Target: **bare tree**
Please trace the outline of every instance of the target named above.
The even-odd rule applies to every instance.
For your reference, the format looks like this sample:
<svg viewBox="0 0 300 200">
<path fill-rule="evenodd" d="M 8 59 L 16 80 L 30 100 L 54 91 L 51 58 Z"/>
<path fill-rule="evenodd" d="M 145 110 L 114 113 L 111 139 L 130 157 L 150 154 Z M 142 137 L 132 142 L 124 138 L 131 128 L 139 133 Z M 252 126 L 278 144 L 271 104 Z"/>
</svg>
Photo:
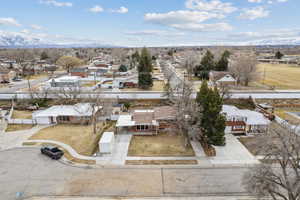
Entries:
<svg viewBox="0 0 300 200">
<path fill-rule="evenodd" d="M 258 78 L 257 67 L 256 69 L 257 62 L 256 58 L 253 56 L 240 55 L 235 58 L 235 59 L 231 61 L 229 68 L 229 70 L 234 76 L 237 80 L 238 84 L 243 84 L 244 86 L 248 86 L 250 82 Z"/>
<path fill-rule="evenodd" d="M 261 142 L 259 151 L 265 155 L 262 164 L 250 169 L 244 176 L 244 184 L 249 191 L 259 197 L 270 196 L 275 200 L 281 199 L 288 200 L 296 200 L 300 198 L 300 138 L 296 133 L 296 129 L 288 129 L 278 126 L 271 130 L 269 134 L 263 136 L 258 140 Z"/>
<path fill-rule="evenodd" d="M 79 66 L 83 64 L 83 61 L 75 57 L 67 56 L 64 56 L 60 57 L 57 61 L 57 65 L 62 66 L 65 70 L 66 68 L 67 72 L 70 72 L 71 69 L 77 66 Z"/>
<path fill-rule="evenodd" d="M 200 118 L 199 114 L 198 109 L 199 108 L 196 103 L 193 99 L 192 97 L 193 91 L 192 83 L 186 80 L 185 80 L 180 84 L 178 85 L 174 91 L 175 93 L 171 96 L 174 96 L 174 102 L 176 110 L 176 125 L 177 131 L 178 131 L 182 134 L 183 138 L 183 143 L 186 148 L 189 143 L 189 140 L 195 138 L 196 134 L 200 133 L 199 126 L 198 122 L 200 122 L 199 118 Z"/>
</svg>

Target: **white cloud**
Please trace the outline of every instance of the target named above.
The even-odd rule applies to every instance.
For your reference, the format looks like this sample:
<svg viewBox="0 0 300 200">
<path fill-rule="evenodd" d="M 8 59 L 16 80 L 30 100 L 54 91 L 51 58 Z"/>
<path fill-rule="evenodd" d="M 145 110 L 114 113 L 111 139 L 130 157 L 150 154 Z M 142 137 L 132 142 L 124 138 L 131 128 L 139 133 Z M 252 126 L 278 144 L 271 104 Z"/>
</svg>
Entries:
<svg viewBox="0 0 300 200">
<path fill-rule="evenodd" d="M 248 0 L 248 2 L 253 3 L 261 3 L 263 1 L 261 0 Z"/>
<path fill-rule="evenodd" d="M 58 7 L 71 7 L 74 5 L 70 2 L 62 2 L 54 0 L 40 0 L 40 3 L 48 5 L 50 5 Z"/>
<path fill-rule="evenodd" d="M 161 36 L 165 37 L 174 36 L 184 36 L 185 34 L 186 33 L 178 32 L 171 31 L 155 30 L 144 30 L 140 31 L 133 31 L 125 32 L 126 35 L 143 36 Z"/>
<path fill-rule="evenodd" d="M 289 0 L 277 0 L 277 2 L 282 3 L 284 3 L 288 1 Z"/>
<path fill-rule="evenodd" d="M 104 10 L 101 6 L 97 5 L 96 5 L 88 10 L 91 12 L 96 13 L 98 13 L 105 11 Z"/>
<path fill-rule="evenodd" d="M 186 24 L 176 24 L 170 25 L 174 28 L 181 30 L 191 31 L 196 32 L 203 32 L 220 31 L 229 31 L 233 29 L 234 28 L 230 25 L 226 23 L 222 23 L 206 24 L 188 23 Z"/>
<path fill-rule="evenodd" d="M 0 25 L 6 25 L 17 26 L 21 26 L 21 25 L 16 19 L 12 18 L 0 18 Z"/>
<path fill-rule="evenodd" d="M 128 13 L 129 9 L 128 11 L 128 8 L 122 6 L 118 9 L 116 10 L 111 10 L 111 12 L 123 14 Z"/>
<path fill-rule="evenodd" d="M 27 29 L 23 29 L 21 32 L 21 33 L 28 34 L 31 32 Z"/>
<path fill-rule="evenodd" d="M 255 20 L 255 19 L 268 17 L 270 12 L 264 8 L 262 7 L 256 7 L 254 8 L 244 9 L 242 14 L 241 12 L 240 18 L 243 19 Z"/>
<path fill-rule="evenodd" d="M 225 17 L 224 15 L 210 12 L 189 11 L 187 10 L 181 10 L 177 11 L 173 11 L 166 13 L 147 13 L 144 18 L 148 22 L 159 24 L 168 25 L 176 24 L 193 23 L 199 23 L 207 20 L 216 18 L 217 19 L 221 19 Z"/>
<path fill-rule="evenodd" d="M 32 24 L 30 27 L 33 29 L 38 30 L 42 30 L 43 28 L 43 27 L 38 25 Z"/>
<path fill-rule="evenodd" d="M 231 13 L 237 10 L 236 6 L 235 8 L 231 3 L 224 3 L 219 0 L 187 0 L 185 4 L 186 8 L 195 10 L 204 11 L 214 12 L 223 13 L 227 13 L 225 14 Z"/>
</svg>

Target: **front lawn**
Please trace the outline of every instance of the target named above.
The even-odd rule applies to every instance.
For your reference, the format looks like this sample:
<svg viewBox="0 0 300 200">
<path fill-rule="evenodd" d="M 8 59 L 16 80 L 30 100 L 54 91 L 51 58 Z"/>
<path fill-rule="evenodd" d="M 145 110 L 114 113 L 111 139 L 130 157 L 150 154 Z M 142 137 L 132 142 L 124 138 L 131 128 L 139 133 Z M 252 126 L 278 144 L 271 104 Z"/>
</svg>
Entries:
<svg viewBox="0 0 300 200">
<path fill-rule="evenodd" d="M 5 132 L 12 132 L 16 131 L 27 130 L 32 128 L 35 126 L 28 124 L 8 124 L 7 128 L 6 128 Z"/>
<path fill-rule="evenodd" d="M 14 110 L 12 116 L 13 119 L 32 119 L 32 113 L 31 111 L 19 110 Z"/>
<path fill-rule="evenodd" d="M 73 125 L 61 124 L 41 130 L 33 136 L 28 139 L 31 140 L 52 140 L 64 143 L 71 146 L 78 153 L 82 155 L 90 156 L 94 154 L 98 148 L 98 143 L 101 136 L 104 130 L 106 130 L 109 126 L 113 126 L 113 124 L 109 124 L 105 127 L 101 124 L 99 124 L 99 129 L 96 134 L 93 133 L 93 129 L 92 125 L 87 126 L 85 125 Z"/>
<path fill-rule="evenodd" d="M 162 133 L 155 136 L 133 136 L 133 137 L 130 144 L 128 152 L 128 156 L 152 157 L 162 157 L 183 156 L 195 156 L 193 149 L 190 144 L 186 149 L 182 144 L 182 137 L 177 135 L 171 135 L 164 133 Z"/>
</svg>

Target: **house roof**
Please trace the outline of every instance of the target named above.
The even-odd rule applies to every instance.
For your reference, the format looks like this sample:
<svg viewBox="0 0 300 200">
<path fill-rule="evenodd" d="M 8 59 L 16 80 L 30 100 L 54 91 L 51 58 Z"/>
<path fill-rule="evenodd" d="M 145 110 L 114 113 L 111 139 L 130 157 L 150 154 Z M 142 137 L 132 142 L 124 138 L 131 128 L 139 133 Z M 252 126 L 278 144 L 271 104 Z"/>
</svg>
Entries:
<svg viewBox="0 0 300 200">
<path fill-rule="evenodd" d="M 220 79 L 216 81 L 219 82 L 235 82 L 236 80 L 229 74 L 226 75 Z"/>
<path fill-rule="evenodd" d="M 238 109 L 237 107 L 228 105 L 223 105 L 222 112 L 222 113 L 226 113 L 227 116 L 238 116 L 245 117 L 246 119 L 245 123 L 248 125 L 267 125 L 271 122 L 266 118 L 265 118 L 263 114 L 255 111 Z"/>
<path fill-rule="evenodd" d="M 158 107 L 154 108 L 154 119 L 157 120 L 168 120 L 172 119 L 171 120 L 176 118 L 176 109 L 174 107 L 168 106 L 161 106 L 163 107 Z"/>
<path fill-rule="evenodd" d="M 46 117 L 69 116 L 92 116 L 93 112 L 93 109 L 91 104 L 89 103 L 77 103 L 79 104 L 71 105 L 63 105 L 53 106 L 47 109 L 35 112 L 33 114 L 34 117 Z M 100 108 L 99 106 L 95 111 L 99 110 Z"/>
<path fill-rule="evenodd" d="M 224 71 L 211 71 L 209 75 L 210 75 L 210 79 L 213 79 L 210 81 L 217 81 L 223 78 L 224 76 L 229 75 L 230 75 L 230 72 Z"/>
<path fill-rule="evenodd" d="M 136 124 L 134 123 L 136 122 L 132 121 L 132 116 L 130 115 L 120 115 L 117 122 L 116 127 L 125 127 L 129 126 L 127 127 L 133 126 Z"/>
</svg>

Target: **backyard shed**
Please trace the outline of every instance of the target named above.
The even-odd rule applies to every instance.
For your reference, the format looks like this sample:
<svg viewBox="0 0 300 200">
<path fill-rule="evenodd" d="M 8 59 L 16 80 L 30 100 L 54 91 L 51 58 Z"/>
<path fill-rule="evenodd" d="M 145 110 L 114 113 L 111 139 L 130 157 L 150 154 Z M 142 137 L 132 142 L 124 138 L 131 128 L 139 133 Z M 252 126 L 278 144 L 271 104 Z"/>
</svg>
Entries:
<svg viewBox="0 0 300 200">
<path fill-rule="evenodd" d="M 114 145 L 114 132 L 104 132 L 99 142 L 99 149 L 100 153 L 112 153 Z"/>
</svg>

